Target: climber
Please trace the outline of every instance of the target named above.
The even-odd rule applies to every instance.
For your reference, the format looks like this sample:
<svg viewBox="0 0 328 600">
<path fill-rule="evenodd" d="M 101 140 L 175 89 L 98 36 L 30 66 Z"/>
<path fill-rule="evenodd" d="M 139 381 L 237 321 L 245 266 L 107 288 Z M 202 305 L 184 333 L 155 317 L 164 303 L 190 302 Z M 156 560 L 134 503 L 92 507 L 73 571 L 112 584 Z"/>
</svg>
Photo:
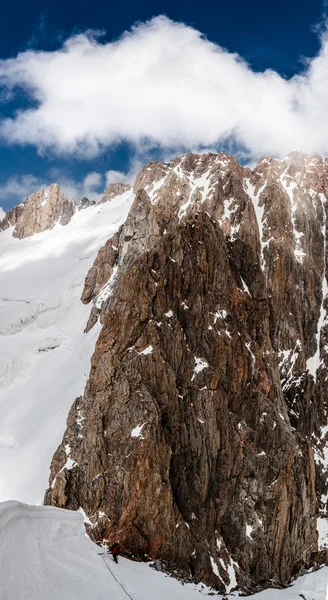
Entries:
<svg viewBox="0 0 328 600">
<path fill-rule="evenodd" d="M 108 544 L 108 554 L 112 554 L 113 558 L 116 563 L 118 563 L 118 561 L 117 557 L 120 553 L 120 548 L 118 543 Z"/>
</svg>

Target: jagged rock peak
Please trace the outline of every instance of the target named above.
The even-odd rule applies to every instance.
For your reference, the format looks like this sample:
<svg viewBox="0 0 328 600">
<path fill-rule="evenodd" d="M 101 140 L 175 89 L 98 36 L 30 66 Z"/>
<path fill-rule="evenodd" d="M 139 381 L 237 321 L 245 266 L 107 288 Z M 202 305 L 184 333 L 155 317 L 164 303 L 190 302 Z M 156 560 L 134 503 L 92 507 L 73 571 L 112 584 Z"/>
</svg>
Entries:
<svg viewBox="0 0 328 600">
<path fill-rule="evenodd" d="M 83 508 L 89 518 L 94 537 L 118 538 L 125 550 L 160 558 L 223 591 L 230 591 L 236 580 L 246 590 L 264 587 L 272 577 L 286 584 L 317 548 L 316 515 L 327 508 L 327 478 L 320 471 L 320 430 L 327 422 L 328 330 L 327 315 L 327 228 L 328 162 L 315 154 L 292 153 L 282 160 L 263 157 L 252 171 L 227 154 L 188 154 L 168 162 L 151 162 L 138 173 L 134 187 L 135 198 L 125 224 L 102 248 L 87 275 L 82 300 L 94 302 L 90 328 L 100 312 L 102 327 L 92 360 L 90 375 L 83 396 L 75 401 L 69 414 L 64 438 L 53 458 L 46 503 L 73 509 Z"/>
<path fill-rule="evenodd" d="M 0 223 L 0 230 L 4 230 L 11 226 L 14 227 L 13 237 L 24 238 L 43 231 L 53 228 L 56 223 L 63 225 L 68 224 L 76 210 L 76 205 L 74 200 L 67 200 L 58 184 L 52 184 L 46 188 L 43 188 L 37 192 L 31 195 L 20 205 L 7 212 L 4 218 Z"/>
<path fill-rule="evenodd" d="M 122 182 L 114 182 L 116 183 L 111 183 L 105 188 L 104 195 L 100 202 L 100 203 L 104 203 L 111 200 L 115 197 L 121 195 L 131 189 L 131 186 Z"/>
<path fill-rule="evenodd" d="M 96 205 L 96 201 L 88 198 L 86 197 L 84 197 L 79 201 L 77 206 L 79 211 L 82 210 L 84 210 L 91 207 Z"/>
</svg>

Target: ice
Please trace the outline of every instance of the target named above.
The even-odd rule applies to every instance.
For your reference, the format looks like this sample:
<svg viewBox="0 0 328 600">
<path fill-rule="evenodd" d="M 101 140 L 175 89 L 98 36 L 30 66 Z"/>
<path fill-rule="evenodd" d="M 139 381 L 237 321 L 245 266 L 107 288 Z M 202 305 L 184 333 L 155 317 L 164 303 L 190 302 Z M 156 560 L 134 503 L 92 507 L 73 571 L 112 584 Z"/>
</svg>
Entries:
<svg viewBox="0 0 328 600">
<path fill-rule="evenodd" d="M 243 291 L 249 295 L 251 298 L 251 295 L 248 287 L 244 281 L 242 277 L 241 279 L 243 288 Z"/>
<path fill-rule="evenodd" d="M 0 528 L 1 532 L 0 551 L 0 578 L 1 600 L 91 600 L 103 600 L 106 588 L 108 597 L 120 599 L 124 597 L 118 589 L 115 580 L 111 581 L 98 554 L 99 548 L 84 536 L 83 520 L 80 514 L 51 507 L 41 507 L 29 506 L 15 502 L 0 503 Z"/>
<path fill-rule="evenodd" d="M 194 180 L 194 186 L 198 188 L 201 192 L 202 198 L 202 202 L 203 202 L 211 196 L 210 191 L 211 193 L 213 189 L 213 185 L 211 182 L 211 177 L 209 173 L 205 172 L 202 176 Z"/>
<path fill-rule="evenodd" d="M 240 225 L 232 225 L 235 217 L 235 213 L 238 208 L 235 198 L 231 197 L 224 200 L 223 204 L 224 210 L 223 214 L 220 220 L 220 224 L 222 225 L 226 222 L 230 223 L 231 228 L 230 233 L 231 241 L 235 240 L 236 235 L 239 231 Z M 233 204 L 235 206 L 232 208 Z"/>
<path fill-rule="evenodd" d="M 210 555 L 211 566 L 212 564 L 212 569 L 215 575 L 219 577 L 221 579 L 218 567 L 213 557 L 211 556 Z"/>
<path fill-rule="evenodd" d="M 198 191 L 201 195 L 201 203 L 208 199 L 212 196 L 214 188 L 214 184 L 211 180 L 211 175 L 209 172 L 205 172 L 204 174 L 198 177 L 190 176 L 184 173 L 183 177 L 189 186 L 189 191 L 187 199 L 184 203 L 180 208 L 179 213 L 179 220 L 181 220 L 187 213 L 190 206 L 192 205 L 195 198 L 195 193 Z"/>
<path fill-rule="evenodd" d="M 143 438 L 143 436 L 141 434 L 142 430 L 146 424 L 146 421 L 144 424 L 139 426 L 139 425 L 134 428 L 131 432 L 131 437 L 138 438 Z"/>
<path fill-rule="evenodd" d="M 255 190 L 255 186 L 251 183 L 249 179 L 245 179 L 245 189 L 253 204 L 255 212 L 259 230 L 259 234 L 261 246 L 261 267 L 263 271 L 265 266 L 264 253 L 263 254 L 264 247 L 264 243 L 263 239 L 264 235 L 264 223 L 263 219 L 264 213 L 264 203 L 260 207 L 260 197 L 262 192 L 266 186 L 266 181 L 263 185 L 256 193 Z"/>
<path fill-rule="evenodd" d="M 195 361 L 195 366 L 194 370 L 191 380 L 192 382 L 196 376 L 203 370 L 209 366 L 206 360 L 202 358 L 198 358 L 194 357 Z"/>
<path fill-rule="evenodd" d="M 226 585 L 226 593 L 228 594 L 234 589 L 237 587 L 237 583 L 235 569 L 236 567 L 238 570 L 238 564 L 230 557 L 229 557 L 227 566 L 221 557 L 219 560 L 222 567 L 228 574 L 230 582 L 229 585 Z"/>
<path fill-rule="evenodd" d="M 322 328 L 325 323 L 327 318 L 327 314 L 324 305 L 328 292 L 328 284 L 326 274 L 326 266 L 324 261 L 324 270 L 322 284 L 322 297 L 319 320 L 317 328 L 316 340 L 317 344 L 316 352 L 312 357 L 307 360 L 307 368 L 309 372 L 313 377 L 316 382 L 317 371 L 320 365 L 320 342 L 321 332 Z M 325 196 L 322 194 L 319 195 L 322 204 L 324 217 L 324 223 L 322 228 L 324 252 L 324 260 L 326 260 L 326 237 L 327 233 L 326 214 L 324 204 L 326 200 Z"/>
<path fill-rule="evenodd" d="M 296 340 L 294 348 L 286 350 L 280 350 L 278 354 L 280 360 L 279 364 L 279 368 L 282 375 L 282 380 L 283 390 L 289 389 L 292 384 L 293 378 L 293 373 L 295 365 L 298 359 L 300 353 L 302 348 L 300 339 Z"/>
<path fill-rule="evenodd" d="M 45 206 L 46 205 L 49 198 L 49 196 L 50 188 L 47 188 L 43 190 L 44 199 L 42 200 L 41 205 L 41 206 Z"/>
<path fill-rule="evenodd" d="M 94 525 L 85 512 L 82 507 L 79 507 L 78 512 L 82 515 L 83 519 L 83 522 L 88 525 L 92 527 L 94 526 Z"/>
<path fill-rule="evenodd" d="M 255 528 L 251 525 L 246 524 L 246 537 L 250 538 L 251 540 L 252 538 L 252 533 L 254 529 Z"/>
<path fill-rule="evenodd" d="M 140 351 L 140 354 L 147 355 L 152 354 L 153 352 L 153 348 L 150 344 L 149 346 L 145 348 L 141 353 Z"/>
<path fill-rule="evenodd" d="M 225 319 L 227 316 L 227 311 L 223 310 L 217 310 L 216 314 L 215 312 L 214 315 L 214 325 L 217 321 L 218 320 Z"/>
<path fill-rule="evenodd" d="M 118 266 L 114 266 L 112 274 L 108 282 L 104 285 L 102 289 L 99 293 L 96 299 L 95 304 L 96 308 L 101 309 L 101 308 L 103 304 L 111 295 L 113 290 L 117 275 Z"/>
<path fill-rule="evenodd" d="M 295 241 L 295 245 L 294 254 L 298 262 L 302 263 L 306 254 L 303 250 L 300 240 L 304 235 L 304 233 L 297 230 L 296 225 L 296 215 L 297 207 L 296 203 L 294 199 L 294 191 L 297 187 L 297 183 L 288 179 L 284 174 L 281 174 L 280 180 L 284 189 L 287 193 L 289 197 L 290 201 L 291 209 L 291 219 L 293 227 L 293 232 Z"/>
<path fill-rule="evenodd" d="M 319 517 L 317 520 L 317 529 L 319 536 L 318 543 L 319 549 L 321 549 L 328 548 L 328 519 Z"/>
</svg>

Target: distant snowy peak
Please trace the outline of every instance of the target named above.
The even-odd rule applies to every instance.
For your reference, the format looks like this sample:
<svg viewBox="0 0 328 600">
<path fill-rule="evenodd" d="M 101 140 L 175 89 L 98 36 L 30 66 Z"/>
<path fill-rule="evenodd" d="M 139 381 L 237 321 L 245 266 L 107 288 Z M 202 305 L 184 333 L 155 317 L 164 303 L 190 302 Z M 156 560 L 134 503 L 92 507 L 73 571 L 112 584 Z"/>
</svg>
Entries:
<svg viewBox="0 0 328 600">
<path fill-rule="evenodd" d="M 100 202 L 101 203 L 107 202 L 118 196 L 119 196 L 126 192 L 130 190 L 131 186 L 127 184 L 120 182 L 113 182 L 115 183 L 111 183 L 105 188 L 104 195 Z"/>
<path fill-rule="evenodd" d="M 70 221 L 76 210 L 76 205 L 74 200 L 67 200 L 58 184 L 51 184 L 48 188 L 43 188 L 37 192 L 29 196 L 22 204 L 15 207 L 7 213 L 4 218 L 0 223 L 0 230 L 4 230 L 10 227 L 14 227 L 13 236 L 21 239 L 53 228 L 58 223 L 65 226 Z"/>
<path fill-rule="evenodd" d="M 4 215 L 0 213 L 0 232 L 13 226 L 13 236 L 22 239 L 41 232 L 52 229 L 57 223 L 64 226 L 68 224 L 77 210 L 83 210 L 95 205 L 97 201 L 84 197 L 76 204 L 75 199 L 67 200 L 59 185 L 55 183 L 32 194 L 21 204 L 11 209 Z M 104 195 L 100 203 L 108 202 L 130 190 L 130 185 L 118 182 L 107 185 Z"/>
</svg>

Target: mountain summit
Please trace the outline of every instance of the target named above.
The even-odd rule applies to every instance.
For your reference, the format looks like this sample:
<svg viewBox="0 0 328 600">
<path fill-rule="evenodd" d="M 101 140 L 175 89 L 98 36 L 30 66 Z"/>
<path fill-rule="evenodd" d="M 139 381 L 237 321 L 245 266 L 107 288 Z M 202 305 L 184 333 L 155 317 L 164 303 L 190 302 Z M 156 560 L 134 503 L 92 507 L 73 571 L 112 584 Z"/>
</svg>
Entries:
<svg viewBox="0 0 328 600">
<path fill-rule="evenodd" d="M 0 231 L 6 229 L 11 226 L 14 227 L 13 236 L 21 239 L 46 230 L 51 229 L 58 223 L 66 226 L 74 214 L 76 209 L 76 205 L 74 200 L 67 200 L 58 184 L 53 184 L 46 188 L 43 188 L 39 191 L 31 195 L 21 204 L 15 207 L 7 213 L 0 223 Z"/>
<path fill-rule="evenodd" d="M 102 326 L 91 362 L 91 370 L 83 395 L 76 399 L 68 416 L 66 433 L 53 459 L 45 503 L 85 512 L 93 538 L 117 538 L 128 552 L 161 558 L 170 567 L 228 593 L 238 584 L 245 590 L 259 589 L 274 579 L 286 584 L 302 565 L 310 564 L 317 549 L 317 527 L 322 534 L 326 507 L 325 451 L 327 415 L 327 233 L 328 161 L 314 154 L 290 153 L 283 161 L 264 156 L 253 171 L 240 165 L 228 154 L 187 155 L 165 163 L 150 163 L 138 173 L 134 187 L 135 198 L 125 223 L 102 248 L 87 275 L 82 300 L 93 303 L 87 331 L 100 319 Z"/>
</svg>

